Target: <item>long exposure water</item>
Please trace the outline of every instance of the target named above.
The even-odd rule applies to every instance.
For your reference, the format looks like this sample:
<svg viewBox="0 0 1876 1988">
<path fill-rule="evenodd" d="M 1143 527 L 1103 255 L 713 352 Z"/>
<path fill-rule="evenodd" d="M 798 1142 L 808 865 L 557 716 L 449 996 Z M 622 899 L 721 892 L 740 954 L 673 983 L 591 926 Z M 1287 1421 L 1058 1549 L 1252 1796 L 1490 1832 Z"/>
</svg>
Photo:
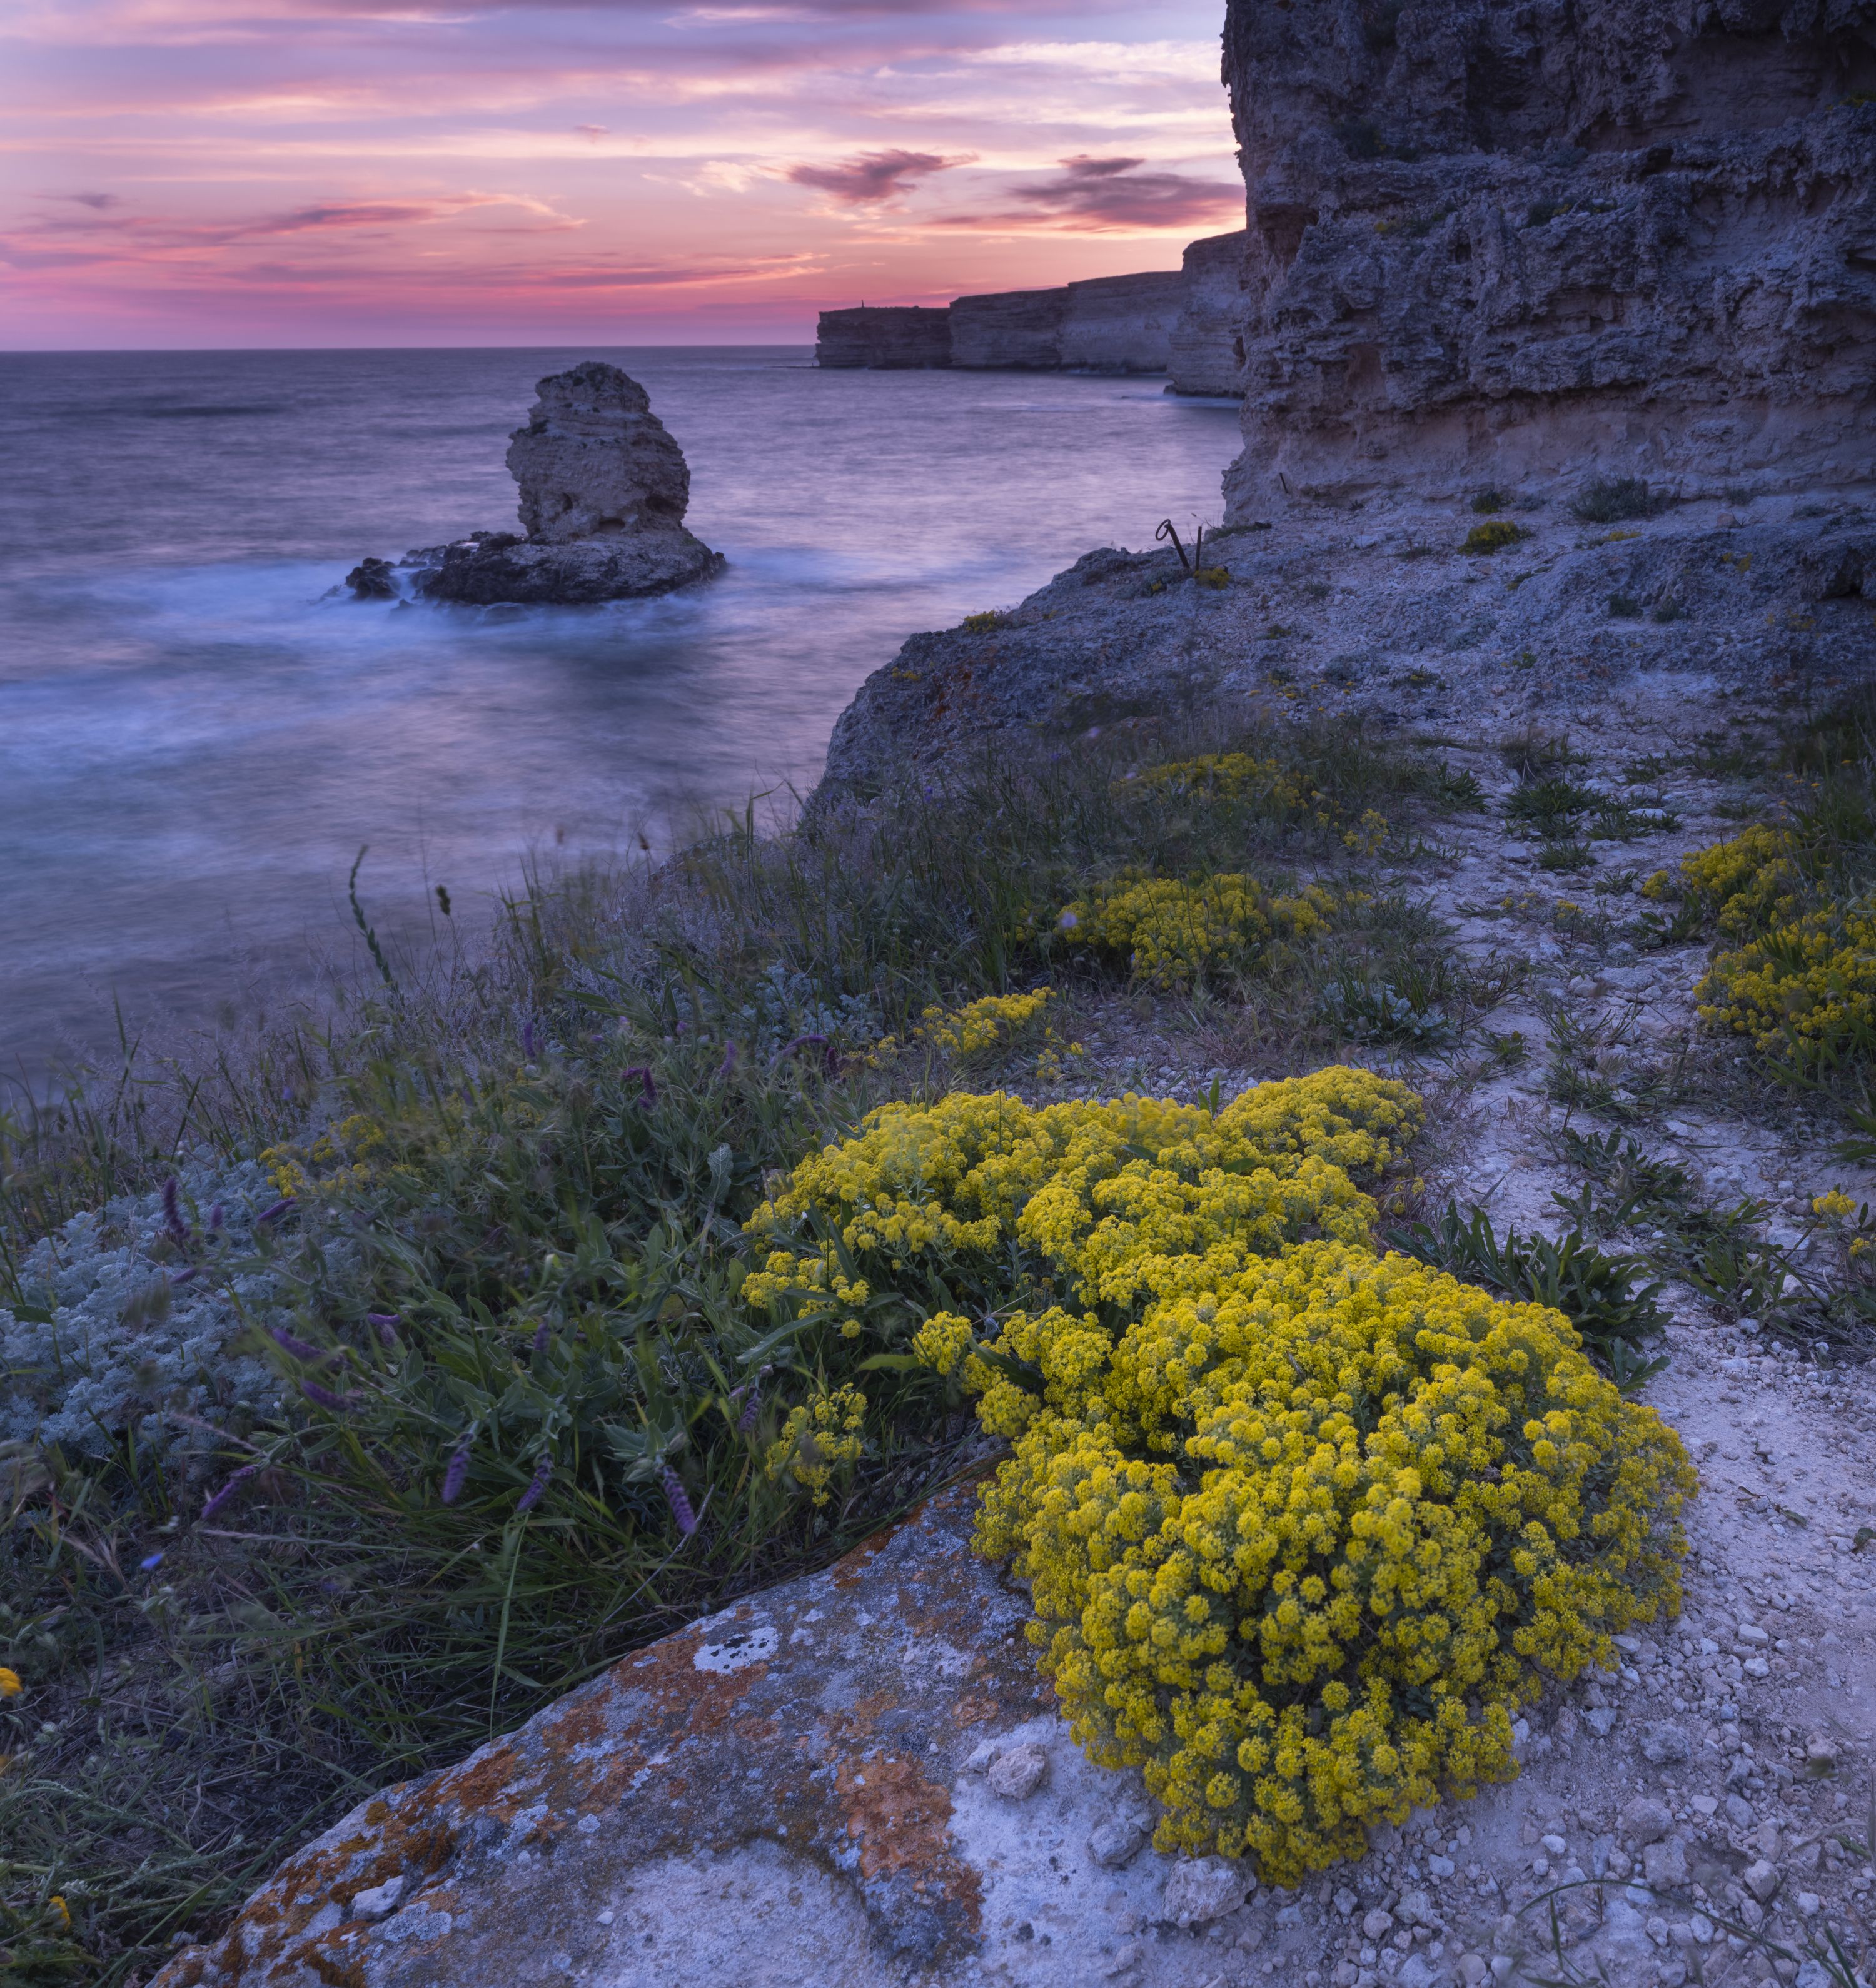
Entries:
<svg viewBox="0 0 1876 1988">
<path fill-rule="evenodd" d="M 1148 543 L 1160 517 L 1215 519 L 1220 474 L 1239 441 L 1233 408 L 1164 395 L 1159 380 L 987 374 L 816 372 L 805 348 L 735 348 L 0 356 L 0 1067 L 27 1072 L 110 1039 L 116 1001 L 132 1020 L 205 1015 L 245 982 L 295 979 L 316 954 L 350 943 L 344 880 L 362 845 L 361 892 L 387 931 L 416 920 L 438 882 L 471 914 L 537 851 L 604 852 L 691 808 L 813 783 L 839 710 L 908 633 L 1016 600 L 1093 545 Z M 514 491 L 502 458 L 541 375 L 594 355 L 614 359 L 642 381 L 691 465 L 691 526 L 730 561 L 719 580 L 660 600 L 492 617 L 471 610 L 356 603 L 339 583 L 354 561 L 514 523 Z"/>
</svg>

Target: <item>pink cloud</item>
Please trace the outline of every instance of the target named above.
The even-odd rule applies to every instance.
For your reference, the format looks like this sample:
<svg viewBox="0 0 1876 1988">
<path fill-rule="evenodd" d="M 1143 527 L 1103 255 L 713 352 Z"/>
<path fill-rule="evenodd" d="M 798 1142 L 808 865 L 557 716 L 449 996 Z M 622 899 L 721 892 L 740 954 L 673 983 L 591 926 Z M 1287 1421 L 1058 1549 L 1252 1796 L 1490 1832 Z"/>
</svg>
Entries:
<svg viewBox="0 0 1876 1988">
<path fill-rule="evenodd" d="M 799 165 L 790 169 L 786 177 L 794 183 L 830 192 L 840 201 L 855 205 L 881 203 L 909 193 L 921 179 L 972 161 L 970 154 L 954 157 L 895 149 L 861 154 L 831 166 Z"/>
</svg>

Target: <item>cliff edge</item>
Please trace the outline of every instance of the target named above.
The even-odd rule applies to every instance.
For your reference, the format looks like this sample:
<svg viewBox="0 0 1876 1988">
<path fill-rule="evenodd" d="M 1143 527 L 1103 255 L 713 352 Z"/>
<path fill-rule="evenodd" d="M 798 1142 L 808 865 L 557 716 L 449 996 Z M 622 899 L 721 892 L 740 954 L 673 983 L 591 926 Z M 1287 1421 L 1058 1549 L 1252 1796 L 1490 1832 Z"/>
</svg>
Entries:
<svg viewBox="0 0 1876 1988">
<path fill-rule="evenodd" d="M 1380 495 L 1450 495 L 1471 482 L 1531 492 L 1592 470 L 1656 478 L 1685 497 L 1740 485 L 1759 495 L 1847 483 L 1867 473 L 1876 418 L 1876 9 L 1866 0 L 1230 0 L 1222 61 L 1248 191 L 1245 453 L 1226 481 L 1230 515 L 1248 520 L 1300 499 L 1346 505 Z"/>
</svg>

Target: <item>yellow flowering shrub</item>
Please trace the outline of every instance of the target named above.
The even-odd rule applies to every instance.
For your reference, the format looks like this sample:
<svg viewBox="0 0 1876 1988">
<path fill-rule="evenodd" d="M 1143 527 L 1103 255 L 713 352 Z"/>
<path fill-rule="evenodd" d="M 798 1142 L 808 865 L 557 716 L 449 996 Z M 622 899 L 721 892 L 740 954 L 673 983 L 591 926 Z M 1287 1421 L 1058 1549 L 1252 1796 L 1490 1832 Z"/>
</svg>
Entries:
<svg viewBox="0 0 1876 1988">
<path fill-rule="evenodd" d="M 260 1161 L 281 1196 L 299 1199 L 330 1197 L 370 1185 L 387 1155 L 387 1134 L 382 1123 L 367 1114 L 353 1114 L 305 1144 L 286 1143 L 264 1149 Z"/>
<path fill-rule="evenodd" d="M 1789 1056 L 1802 1063 L 1825 1062 L 1851 1045 L 1876 1046 L 1876 901 L 1843 907 L 1831 905 L 1797 916 L 1732 948 L 1719 950 L 1696 992 L 1702 1019 L 1749 1038 L 1763 1053 Z"/>
<path fill-rule="evenodd" d="M 1826 859 L 1788 829 L 1756 823 L 1736 837 L 1693 853 L 1680 864 L 1681 887 L 1704 907 L 1724 940 L 1697 989 L 1698 1010 L 1704 1021 L 1750 1040 L 1758 1050 L 1804 1065 L 1828 1064 L 1847 1050 L 1876 1050 L 1876 899 L 1834 900 L 1822 874 Z"/>
<path fill-rule="evenodd" d="M 853 1138 L 807 1159 L 750 1224 L 776 1246 L 745 1294 L 838 1313 L 837 1282 L 865 1289 L 870 1320 L 893 1305 L 918 1317 L 911 1354 L 975 1398 L 982 1426 L 1013 1444 L 982 1503 L 979 1550 L 1010 1560 L 1030 1584 L 1040 1662 L 1093 1759 L 1141 1767 L 1162 1807 L 1160 1847 L 1253 1856 L 1280 1883 L 1363 1850 L 1366 1824 L 1514 1773 L 1512 1719 L 1546 1679 L 1612 1660 L 1610 1635 L 1678 1603 L 1678 1510 L 1695 1480 L 1673 1432 L 1597 1374 L 1561 1314 L 1496 1300 L 1425 1265 L 1373 1251 L 1371 1182 L 1419 1130 L 1424 1107 L 1402 1084 L 1340 1067 L 1251 1089 L 1219 1112 L 1138 1098 L 1032 1109 L 1002 1095 L 881 1107 Z"/>
<path fill-rule="evenodd" d="M 982 1057 L 1003 1047 L 1037 1020 L 1055 990 L 1043 986 L 1029 993 L 982 997 L 953 1011 L 935 1005 L 924 1009 L 918 1033 L 941 1053 L 960 1061 Z"/>
<path fill-rule="evenodd" d="M 1036 1620 L 1030 1631 L 1080 1741 L 1097 1762 L 1141 1767 L 1163 1808 L 1160 1847 L 1256 1856 L 1266 1877 L 1284 1884 L 1364 1849 L 1367 1824 L 1515 1773 L 1511 1720 L 1544 1681 L 1610 1658 L 1609 1635 L 1678 1602 L 1678 1506 L 1695 1480 L 1674 1434 L 1596 1372 L 1560 1314 L 1499 1300 L 1409 1259 L 1323 1241 L 1154 1303 L 1120 1337 L 1058 1329 L 1056 1364 L 983 1503 L 979 1544 L 1029 1579 Z"/>
<path fill-rule="evenodd" d="M 1682 887 L 1715 915 L 1719 931 L 1729 935 L 1743 935 L 1791 915 L 1797 908 L 1806 881 L 1797 857 L 1797 840 L 1789 831 L 1756 823 L 1735 838 L 1692 853 L 1681 860 Z"/>
<path fill-rule="evenodd" d="M 765 1459 L 765 1472 L 770 1482 L 786 1483 L 810 1492 L 816 1507 L 829 1503 L 834 1477 L 850 1470 L 861 1456 L 867 1404 L 864 1395 L 847 1384 L 830 1394 L 822 1392 L 792 1409 Z"/>
<path fill-rule="evenodd" d="M 1260 759 L 1244 752 L 1205 755 L 1148 767 L 1134 776 L 1143 787 L 1178 795 L 1189 794 L 1248 805 L 1282 816 L 1313 814 L 1318 826 L 1330 826 L 1335 816 L 1330 796 L 1273 758 Z"/>
<path fill-rule="evenodd" d="M 1071 944 L 1127 953 L 1135 979 L 1168 989 L 1185 984 L 1212 966 L 1249 964 L 1276 938 L 1303 939 L 1327 930 L 1340 905 L 1334 893 L 1315 884 L 1290 895 L 1269 894 L 1253 877 L 1222 872 L 1192 883 L 1158 877 L 1123 879 L 1066 907 L 1057 925 Z"/>
</svg>

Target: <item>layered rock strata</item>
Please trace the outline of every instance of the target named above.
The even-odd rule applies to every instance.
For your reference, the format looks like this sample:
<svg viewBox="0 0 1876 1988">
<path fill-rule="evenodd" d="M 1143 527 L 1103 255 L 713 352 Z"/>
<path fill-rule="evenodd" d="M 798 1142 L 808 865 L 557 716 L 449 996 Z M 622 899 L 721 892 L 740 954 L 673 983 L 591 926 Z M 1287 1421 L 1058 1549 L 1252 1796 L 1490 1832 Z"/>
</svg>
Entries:
<svg viewBox="0 0 1876 1988">
<path fill-rule="evenodd" d="M 826 369 L 917 370 L 949 367 L 952 362 L 950 306 L 864 306 L 821 312 L 817 330 L 816 365 Z"/>
<path fill-rule="evenodd" d="M 1181 303 L 1171 337 L 1169 369 L 1174 390 L 1184 394 L 1242 397 L 1246 328 L 1249 311 L 1252 261 L 1249 232 L 1240 231 L 1194 241 L 1183 253 Z"/>
<path fill-rule="evenodd" d="M 585 604 L 663 593 L 715 573 L 725 562 L 684 526 L 690 477 L 681 448 L 653 413 L 645 390 L 616 366 L 591 360 L 540 381 L 527 424 L 513 433 L 505 461 L 519 486 L 522 534 L 480 532 L 461 542 L 411 553 L 404 563 L 420 596 L 472 604 Z M 361 598 L 384 593 L 383 561 L 366 561 L 348 579 Z"/>
<path fill-rule="evenodd" d="M 1876 433 L 1876 5 L 1857 0 L 1532 0 L 1509 8 L 1485 0 L 1231 0 L 1223 55 L 1252 222 L 1245 337 L 1246 450 L 1226 485 L 1233 515 L 1265 517 L 1284 502 L 1448 494 L 1471 483 L 1536 492 L 1592 470 L 1650 478 L 1685 496 L 1737 487 L 1762 494 L 1842 484 L 1863 475 Z"/>
<path fill-rule="evenodd" d="M 1058 288 L 963 296 L 945 307 L 863 307 L 820 314 L 816 363 L 824 368 L 904 369 L 951 366 L 965 369 L 1071 370 L 1127 374 L 1165 372 L 1171 363 L 1173 328 L 1185 300 L 1185 280 L 1181 272 L 1154 272 L 1087 280 Z"/>
</svg>

